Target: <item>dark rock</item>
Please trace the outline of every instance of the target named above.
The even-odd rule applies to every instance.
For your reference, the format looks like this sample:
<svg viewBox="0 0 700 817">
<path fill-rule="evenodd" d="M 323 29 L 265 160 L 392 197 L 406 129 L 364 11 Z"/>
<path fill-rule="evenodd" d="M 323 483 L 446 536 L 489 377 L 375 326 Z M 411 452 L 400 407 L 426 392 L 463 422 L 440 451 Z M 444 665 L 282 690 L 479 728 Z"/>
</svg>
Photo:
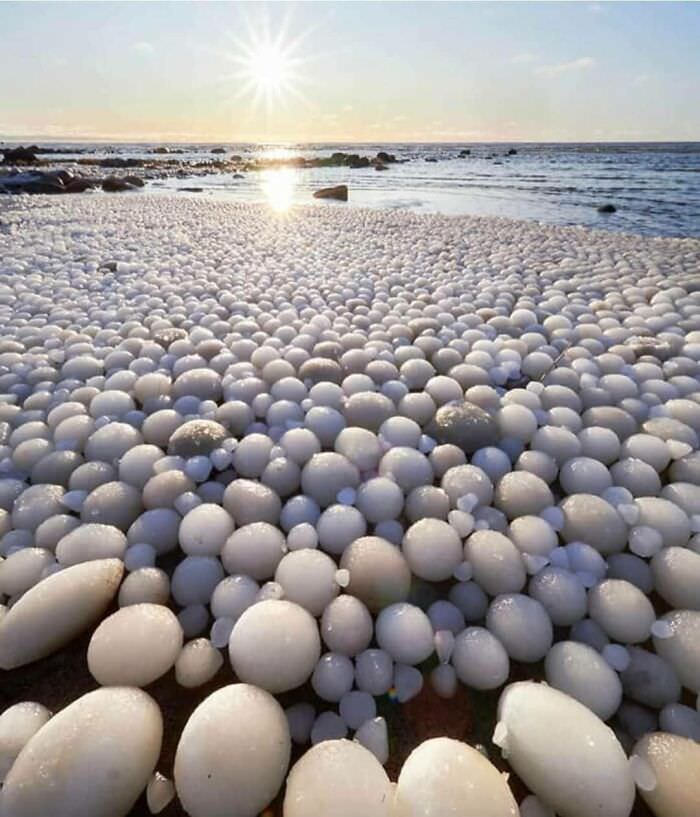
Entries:
<svg viewBox="0 0 700 817">
<path fill-rule="evenodd" d="M 143 167 L 144 163 L 142 159 L 128 158 L 113 157 L 105 159 L 99 161 L 99 166 L 106 168 L 126 168 Z"/>
<path fill-rule="evenodd" d="M 65 193 L 82 193 L 89 189 L 96 187 L 99 182 L 90 179 L 79 177 L 81 178 L 75 178 L 65 185 Z"/>
<path fill-rule="evenodd" d="M 137 186 L 132 184 L 124 179 L 111 176 L 106 178 L 102 182 L 102 189 L 106 192 L 124 192 L 137 189 Z"/>
<path fill-rule="evenodd" d="M 222 147 L 216 147 L 218 148 L 213 148 L 211 151 L 212 154 L 224 154 L 226 153 L 226 149 Z"/>
<path fill-rule="evenodd" d="M 361 157 L 359 156 L 351 156 L 347 164 L 352 169 L 359 169 L 369 167 L 371 161 L 365 156 Z"/>
<path fill-rule="evenodd" d="M 497 422 L 493 416 L 476 404 L 466 401 L 460 404 L 451 404 L 440 406 L 429 426 L 428 433 L 442 444 L 448 443 L 456 445 L 469 455 L 480 448 L 497 444 L 499 439 L 499 430 Z"/>
<path fill-rule="evenodd" d="M 173 433 L 169 441 L 168 452 L 173 455 L 179 455 L 187 458 L 200 455 L 207 456 L 221 444 L 229 435 L 225 427 L 215 421 L 207 420 L 191 420 L 178 427 Z"/>
<path fill-rule="evenodd" d="M 597 211 L 604 214 L 612 213 L 616 212 L 617 208 L 611 204 L 606 204 L 598 206 Z"/>
<path fill-rule="evenodd" d="M 393 163 L 397 161 L 396 156 L 388 153 L 384 151 L 379 151 L 377 154 L 376 159 L 384 164 L 388 164 Z"/>
<path fill-rule="evenodd" d="M 238 173 L 234 173 L 232 176 L 233 179 L 241 179 L 245 178 L 244 174 Z"/>
<path fill-rule="evenodd" d="M 318 190 L 313 193 L 313 198 L 332 199 L 346 201 L 348 200 L 348 189 L 346 185 L 340 185 L 332 187 L 326 188 Z"/>
<path fill-rule="evenodd" d="M 168 154 L 171 152 L 169 148 L 164 146 L 163 146 L 153 149 L 152 153 L 157 154 Z"/>
<path fill-rule="evenodd" d="M 389 170 L 387 166 L 381 163 L 377 162 L 375 165 L 375 171 L 384 171 Z"/>
<path fill-rule="evenodd" d="M 117 263 L 119 262 L 113 261 L 107 261 L 102 263 L 101 263 L 98 269 L 110 272 L 116 272 L 117 268 Z"/>
<path fill-rule="evenodd" d="M 132 185 L 136 187 L 144 187 L 145 183 L 144 180 L 139 177 L 133 175 L 129 175 L 124 177 L 124 181 L 125 181 Z"/>
<path fill-rule="evenodd" d="M 459 153 L 459 157 L 462 158 L 466 157 L 471 155 L 471 150 L 469 149 L 461 149 Z"/>
<path fill-rule="evenodd" d="M 8 191 L 12 193 L 47 194 L 65 193 L 65 188 L 61 179 L 53 175 L 36 171 L 30 171 L 23 173 L 16 173 L 6 176 L 1 177 L 3 187 Z"/>
<path fill-rule="evenodd" d="M 21 146 L 16 148 L 7 148 L 3 149 L 3 164 L 26 163 L 34 163 L 38 160 L 36 154 L 38 150 L 35 145 L 27 148 Z"/>
<path fill-rule="evenodd" d="M 512 148 L 508 150 L 506 155 L 511 156 L 511 155 L 515 155 L 518 153 L 517 149 Z"/>
<path fill-rule="evenodd" d="M 430 163 L 437 163 L 438 159 L 435 157 L 425 157 L 424 161 Z"/>
<path fill-rule="evenodd" d="M 203 188 L 199 187 L 179 187 L 178 190 L 182 192 L 187 192 L 198 193 L 203 192 Z"/>
</svg>

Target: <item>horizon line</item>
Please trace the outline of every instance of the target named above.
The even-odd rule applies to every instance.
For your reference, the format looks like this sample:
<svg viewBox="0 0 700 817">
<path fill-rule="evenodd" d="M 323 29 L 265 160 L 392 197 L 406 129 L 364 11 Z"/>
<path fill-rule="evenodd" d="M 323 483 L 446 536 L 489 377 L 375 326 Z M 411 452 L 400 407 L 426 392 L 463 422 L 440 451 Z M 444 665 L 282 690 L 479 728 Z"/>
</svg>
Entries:
<svg viewBox="0 0 700 817">
<path fill-rule="evenodd" d="M 700 144 L 700 136 L 695 139 L 607 139 L 585 140 L 567 139 L 563 140 L 549 139 L 536 140 L 528 139 L 510 140 L 500 139 L 478 140 L 380 140 L 335 140 L 280 140 L 260 139 L 239 141 L 217 140 L 196 140 L 140 139 L 116 138 L 56 137 L 44 138 L 36 136 L 27 136 L 22 139 L 14 138 L 4 138 L 0 133 L 0 144 L 24 144 L 28 142 L 47 144 L 119 144 L 148 145 L 157 143 L 165 145 L 210 145 L 219 146 L 274 145 L 278 146 L 301 145 L 469 145 L 567 145 L 595 145 L 678 144 Z"/>
</svg>

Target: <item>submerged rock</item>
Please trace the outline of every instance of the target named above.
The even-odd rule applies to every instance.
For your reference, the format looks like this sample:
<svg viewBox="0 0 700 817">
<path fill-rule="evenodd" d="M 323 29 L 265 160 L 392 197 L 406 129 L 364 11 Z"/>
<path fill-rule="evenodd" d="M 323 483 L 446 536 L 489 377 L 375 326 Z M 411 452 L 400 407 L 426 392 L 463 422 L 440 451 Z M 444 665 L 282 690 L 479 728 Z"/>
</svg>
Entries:
<svg viewBox="0 0 700 817">
<path fill-rule="evenodd" d="M 325 188 L 318 190 L 313 193 L 314 198 L 328 199 L 332 199 L 344 201 L 348 201 L 348 189 L 346 185 L 339 185 L 333 187 Z"/>
<path fill-rule="evenodd" d="M 613 205 L 608 203 L 603 205 L 598 206 L 597 210 L 599 213 L 606 214 L 617 212 L 617 208 Z"/>
</svg>

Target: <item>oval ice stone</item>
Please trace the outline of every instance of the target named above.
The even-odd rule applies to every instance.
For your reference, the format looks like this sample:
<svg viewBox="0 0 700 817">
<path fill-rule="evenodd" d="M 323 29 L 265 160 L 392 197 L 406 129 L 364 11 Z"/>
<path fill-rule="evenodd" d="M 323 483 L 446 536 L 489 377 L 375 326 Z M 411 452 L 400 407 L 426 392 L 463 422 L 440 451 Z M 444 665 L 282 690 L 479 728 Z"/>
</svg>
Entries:
<svg viewBox="0 0 700 817">
<path fill-rule="evenodd" d="M 31 738 L 19 755 L 5 781 L 2 792 L 2 817 L 36 817 L 41 814 L 57 817 L 125 817 L 149 781 L 160 753 L 162 736 L 162 717 L 158 706 L 150 696 L 138 689 L 118 687 L 99 689 L 84 695 L 57 714 Z"/>
<path fill-rule="evenodd" d="M 116 559 L 93 561 L 67 568 L 46 578 L 22 596 L 0 622 L 0 669 L 11 669 L 29 663 L 52 653 L 81 633 L 96 621 L 107 608 L 115 595 L 123 574 L 123 563 Z"/>
<path fill-rule="evenodd" d="M 183 644 L 183 632 L 177 617 L 164 605 L 141 603 L 122 608 L 104 620 L 95 631 L 88 646 L 87 661 L 91 673 L 99 683 L 105 686 L 124 685 L 142 687 L 157 679 L 173 666 Z"/>
</svg>

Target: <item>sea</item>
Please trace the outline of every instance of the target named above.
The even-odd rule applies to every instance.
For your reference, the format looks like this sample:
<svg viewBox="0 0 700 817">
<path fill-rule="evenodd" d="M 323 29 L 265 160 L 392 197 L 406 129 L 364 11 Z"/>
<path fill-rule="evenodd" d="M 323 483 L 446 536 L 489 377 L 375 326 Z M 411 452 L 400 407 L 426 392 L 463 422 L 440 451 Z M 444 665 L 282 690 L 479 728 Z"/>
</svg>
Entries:
<svg viewBox="0 0 700 817">
<path fill-rule="evenodd" d="M 107 144 L 67 143 L 50 145 L 62 151 L 53 158 L 116 157 L 180 161 L 176 176 L 154 179 L 147 184 L 150 190 L 266 203 L 280 212 L 300 204 L 315 203 L 319 206 L 356 206 L 459 215 L 496 216 L 657 236 L 700 237 L 700 143 L 574 143 L 346 144 Z M 324 157 L 339 151 L 371 157 L 384 150 L 400 160 L 383 173 L 370 168 L 329 167 L 305 169 L 281 168 L 245 173 L 243 178 L 220 172 L 190 174 L 194 164 L 223 158 L 211 150 L 222 147 L 246 160 L 254 158 Z M 318 188 L 346 183 L 349 189 L 348 204 L 314 200 L 311 193 Z M 153 154 L 154 148 L 164 146 L 178 153 Z M 610 204 L 616 209 L 614 213 L 600 213 L 598 207 Z M 203 192 L 185 193 L 183 187 L 201 187 Z"/>
</svg>

